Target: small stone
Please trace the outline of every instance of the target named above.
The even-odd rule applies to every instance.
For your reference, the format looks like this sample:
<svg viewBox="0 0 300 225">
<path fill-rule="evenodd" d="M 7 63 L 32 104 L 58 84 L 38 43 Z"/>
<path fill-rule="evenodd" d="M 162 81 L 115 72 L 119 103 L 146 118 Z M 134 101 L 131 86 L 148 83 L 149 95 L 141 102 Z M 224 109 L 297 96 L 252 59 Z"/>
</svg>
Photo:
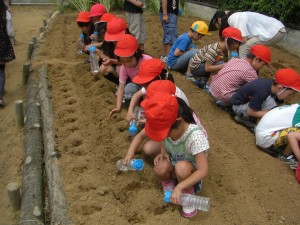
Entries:
<svg viewBox="0 0 300 225">
<path fill-rule="evenodd" d="M 28 165 L 31 161 L 32 160 L 31 156 L 27 156 L 29 157 L 26 157 L 25 164 Z"/>
<path fill-rule="evenodd" d="M 102 196 L 105 194 L 104 190 L 100 189 L 98 193 L 101 197 Z"/>
<path fill-rule="evenodd" d="M 286 218 L 282 216 L 280 218 L 283 222 L 284 220 L 285 222 Z"/>
<path fill-rule="evenodd" d="M 35 206 L 33 211 L 33 215 L 37 217 L 41 216 L 41 211 L 39 207 L 37 206 Z"/>
</svg>

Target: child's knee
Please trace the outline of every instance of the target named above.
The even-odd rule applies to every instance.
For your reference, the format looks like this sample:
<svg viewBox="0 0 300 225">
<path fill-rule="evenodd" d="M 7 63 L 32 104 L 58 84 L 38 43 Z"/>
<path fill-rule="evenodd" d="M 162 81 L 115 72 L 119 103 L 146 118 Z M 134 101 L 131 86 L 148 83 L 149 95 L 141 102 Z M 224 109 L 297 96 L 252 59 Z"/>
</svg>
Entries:
<svg viewBox="0 0 300 225">
<path fill-rule="evenodd" d="M 175 166 L 175 171 L 176 175 L 179 180 L 183 180 L 190 176 L 194 171 L 195 169 L 192 163 L 187 161 L 179 161 L 181 162 L 177 162 Z"/>
<path fill-rule="evenodd" d="M 159 153 L 160 149 L 160 143 L 157 144 L 152 141 L 148 141 L 148 142 L 144 144 L 143 149 L 143 150 L 146 155 L 157 155 L 155 154 Z"/>
</svg>

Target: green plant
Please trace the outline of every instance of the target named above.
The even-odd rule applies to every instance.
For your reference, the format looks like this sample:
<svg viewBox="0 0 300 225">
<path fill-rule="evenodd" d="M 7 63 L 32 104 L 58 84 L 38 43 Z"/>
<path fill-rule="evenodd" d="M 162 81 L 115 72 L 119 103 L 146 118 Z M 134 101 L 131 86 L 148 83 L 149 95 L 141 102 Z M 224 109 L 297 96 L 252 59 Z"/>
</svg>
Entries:
<svg viewBox="0 0 300 225">
<path fill-rule="evenodd" d="M 69 0 L 69 3 L 73 5 L 76 9 L 76 10 L 80 12 L 85 11 L 89 11 L 91 6 L 91 1 L 89 0 Z"/>
<path fill-rule="evenodd" d="M 104 5 L 107 11 L 108 12 L 112 12 L 110 11 L 115 10 L 119 9 L 123 7 L 123 0 L 98 0 L 100 4 Z"/>
</svg>

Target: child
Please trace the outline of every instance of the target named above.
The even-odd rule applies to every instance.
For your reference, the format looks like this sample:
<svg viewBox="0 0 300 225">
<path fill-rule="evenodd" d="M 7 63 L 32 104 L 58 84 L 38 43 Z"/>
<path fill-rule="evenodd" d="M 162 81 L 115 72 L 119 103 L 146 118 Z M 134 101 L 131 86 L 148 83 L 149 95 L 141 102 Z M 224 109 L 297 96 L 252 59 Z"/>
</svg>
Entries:
<svg viewBox="0 0 300 225">
<path fill-rule="evenodd" d="M 104 36 L 104 41 L 100 48 L 101 51 L 97 51 L 96 53 L 100 56 L 102 63 L 100 67 L 100 74 L 106 79 L 112 82 L 117 85 L 119 85 L 119 71 L 120 63 L 117 58 L 117 57 L 114 52 L 116 44 L 116 42 L 120 40 L 125 34 L 127 29 L 127 26 L 125 21 L 119 18 L 115 18 L 113 19 L 107 23 L 107 30 Z"/>
<path fill-rule="evenodd" d="M 181 35 L 175 42 L 172 46 L 169 53 L 167 62 L 167 66 L 172 70 L 179 71 L 184 71 L 185 73 L 188 63 L 189 59 L 197 52 L 197 49 L 191 49 L 191 45 L 193 40 L 195 41 L 200 40 L 203 36 L 212 34 L 208 33 L 208 28 L 206 24 L 202 21 L 197 21 L 192 24 L 192 25 L 189 31 Z"/>
<path fill-rule="evenodd" d="M 120 68 L 119 77 L 119 85 L 117 95 L 117 106 L 113 109 L 111 111 L 109 115 L 111 117 L 112 115 L 121 111 L 122 101 L 124 94 L 125 103 L 128 107 L 132 97 L 135 93 L 141 89 L 141 86 L 136 84 L 131 81 L 136 75 L 139 69 L 139 67 L 142 61 L 152 58 L 151 56 L 143 54 L 138 47 L 138 43 L 137 39 L 133 36 L 125 33 L 120 41 L 117 42 L 116 47 L 114 52 L 117 57 L 118 55 L 119 60 L 122 65 Z"/>
<path fill-rule="evenodd" d="M 181 193 L 186 193 L 193 194 L 201 188 L 201 180 L 208 175 L 208 162 L 206 152 L 209 148 L 209 144 L 207 139 L 202 131 L 195 123 L 191 110 L 184 101 L 172 95 L 159 92 L 148 98 L 148 97 L 140 104 L 144 107 L 147 120 L 145 127 L 145 133 L 150 139 L 159 142 L 163 142 L 161 145 L 161 152 L 154 160 L 154 172 L 162 181 L 164 191 L 169 190 L 173 191 L 171 198 L 171 202 L 179 205 Z M 183 206 L 181 212 L 182 216 L 187 217 L 192 217 L 196 215 L 197 211 L 195 207 L 191 206 Z M 179 181 L 175 187 L 175 179 Z"/>
<path fill-rule="evenodd" d="M 124 8 L 126 12 L 126 15 L 128 26 L 130 33 L 134 35 L 138 41 L 139 45 L 139 49 L 144 53 L 144 45 L 146 38 L 146 29 L 144 19 L 143 11 L 144 3 L 140 1 L 136 0 L 125 0 L 124 3 Z"/>
<path fill-rule="evenodd" d="M 146 97 L 147 98 L 149 98 L 155 94 L 155 93 L 160 92 L 168 94 L 175 95 L 180 98 L 188 105 L 188 100 L 183 92 L 180 92 L 181 90 L 175 86 L 175 85 L 172 81 L 168 80 L 156 80 L 151 82 L 147 88 Z M 133 158 L 135 153 L 137 149 L 140 145 L 147 137 L 145 133 L 145 129 L 142 129 L 134 138 L 124 159 L 124 162 L 127 163 Z M 157 142 L 152 140 L 148 140 L 143 146 L 143 150 L 146 155 L 152 155 L 157 156 L 160 152 L 160 142 Z M 207 133 L 196 114 L 193 111 L 193 117 L 197 125 L 198 125 L 205 135 L 207 138 Z M 146 65 L 142 63 L 140 70 L 143 70 L 144 66 L 146 66 Z M 145 123 L 142 118 L 142 120 L 137 121 L 140 123 Z M 133 119 L 137 119 L 133 116 L 130 120 Z M 146 62 L 150 60 L 147 60 L 143 62 Z"/>
<path fill-rule="evenodd" d="M 251 47 L 250 51 L 247 55 L 246 59 L 234 58 L 229 61 L 217 74 L 212 77 L 210 84 L 210 92 L 215 99 L 218 100 L 218 104 L 222 106 L 230 106 L 230 98 L 245 84 L 249 82 L 258 78 L 257 74 L 260 69 L 265 65 L 270 63 L 271 53 L 268 47 L 261 45 L 255 45 Z"/>
<path fill-rule="evenodd" d="M 5 83 L 5 65 L 6 63 L 14 60 L 15 56 L 12 44 L 10 40 L 10 39 L 14 39 L 14 32 L 11 19 L 11 14 L 8 10 L 3 0 L 0 0 L 0 107 L 4 107 L 5 105 L 4 101 Z"/>
<path fill-rule="evenodd" d="M 249 126 L 250 127 L 254 127 L 255 125 L 253 122 L 257 121 L 258 122 L 268 111 L 277 106 L 277 103 L 283 103 L 286 98 L 295 93 L 299 91 L 297 85 L 300 81 L 300 75 L 295 71 L 291 69 L 279 69 L 275 74 L 275 79 L 257 79 L 250 82 L 241 87 L 231 98 L 232 108 L 236 115 L 235 119 L 239 122 Z"/>
<path fill-rule="evenodd" d="M 300 163 L 300 151 L 299 147 L 300 135 L 300 104 L 293 104 L 291 105 L 285 105 L 274 109 L 265 114 L 264 116 L 257 125 L 255 130 L 256 142 L 257 145 L 263 148 L 276 149 L 280 149 L 281 147 L 285 147 L 283 151 L 280 153 L 279 158 L 283 160 L 289 164 L 295 170 L 299 161 Z M 294 83 L 293 89 L 300 91 L 300 81 Z"/>
<path fill-rule="evenodd" d="M 96 3 L 98 4 L 95 4 L 90 8 L 89 17 L 91 17 L 93 23 L 95 24 L 99 22 L 102 16 L 102 15 L 106 13 L 106 9 L 102 4 Z"/>
<path fill-rule="evenodd" d="M 162 54 L 160 58 L 165 64 L 167 61 L 169 52 L 171 47 L 174 43 L 178 37 L 177 21 L 178 19 L 179 0 L 164 0 L 160 1 L 160 20 L 162 24 L 163 31 L 162 50 Z"/>
<path fill-rule="evenodd" d="M 231 56 L 231 52 L 236 52 L 239 47 L 243 42 L 241 32 L 235 28 L 229 27 L 224 29 L 222 33 L 222 38 L 217 42 L 204 47 L 198 50 L 195 55 L 190 59 L 188 67 L 187 76 L 200 77 L 205 77 L 208 81 L 206 87 L 208 90 L 210 81 L 210 75 L 215 73 L 222 69 L 224 65 L 224 61 L 228 61 Z"/>
<path fill-rule="evenodd" d="M 84 43 L 85 47 L 84 48 L 84 52 L 87 54 L 89 54 L 88 49 L 88 47 L 96 44 L 91 44 L 91 40 L 92 41 L 90 37 L 93 34 L 94 30 L 94 25 L 91 21 L 91 19 L 89 16 L 89 12 L 80 12 L 77 17 L 76 21 L 79 28 L 81 30 L 84 37 Z"/>
<path fill-rule="evenodd" d="M 106 32 L 107 28 L 107 23 L 111 21 L 117 17 L 113 14 L 108 13 L 104 13 L 99 22 L 95 25 L 95 31 L 98 32 L 99 40 L 102 41 L 104 40 L 104 36 Z"/>
<path fill-rule="evenodd" d="M 222 17 L 221 24 L 221 30 L 227 26 L 233 27 L 239 29 L 242 33 L 243 38 L 246 43 L 240 47 L 239 51 L 239 55 L 241 58 L 245 58 L 250 49 L 252 45 L 261 44 L 267 46 L 274 45 L 283 39 L 287 31 L 284 25 L 278 20 L 274 18 L 261 14 L 254 12 L 238 12 Z"/>
</svg>

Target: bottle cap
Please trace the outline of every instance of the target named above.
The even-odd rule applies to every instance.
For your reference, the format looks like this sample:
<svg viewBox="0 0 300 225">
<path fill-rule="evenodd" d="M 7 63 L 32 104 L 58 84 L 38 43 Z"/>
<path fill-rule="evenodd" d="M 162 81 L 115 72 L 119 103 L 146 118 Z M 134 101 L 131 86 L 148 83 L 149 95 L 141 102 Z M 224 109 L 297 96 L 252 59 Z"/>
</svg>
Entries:
<svg viewBox="0 0 300 225">
<path fill-rule="evenodd" d="M 90 52 L 92 52 L 96 50 L 96 46 L 90 46 L 89 49 Z"/>
<path fill-rule="evenodd" d="M 232 58 L 237 58 L 239 56 L 237 52 L 233 51 L 231 53 Z"/>
<path fill-rule="evenodd" d="M 170 199 L 172 194 L 172 191 L 165 191 L 164 194 L 164 199 L 163 197 L 164 202 L 169 203 L 170 203 Z"/>
<path fill-rule="evenodd" d="M 135 136 L 137 134 L 138 130 L 136 126 L 136 123 L 135 122 L 131 122 L 130 125 L 130 127 L 128 129 L 129 134 L 133 136 Z"/>
<path fill-rule="evenodd" d="M 98 37 L 98 31 L 94 31 L 94 35 L 97 35 Z"/>
<path fill-rule="evenodd" d="M 144 161 L 141 159 L 134 159 L 133 161 L 132 159 L 132 164 L 131 164 L 133 168 L 135 168 L 137 170 L 143 170 L 144 166 Z"/>
<path fill-rule="evenodd" d="M 80 34 L 80 38 L 83 39 L 84 39 L 84 35 L 82 34 Z"/>
</svg>

